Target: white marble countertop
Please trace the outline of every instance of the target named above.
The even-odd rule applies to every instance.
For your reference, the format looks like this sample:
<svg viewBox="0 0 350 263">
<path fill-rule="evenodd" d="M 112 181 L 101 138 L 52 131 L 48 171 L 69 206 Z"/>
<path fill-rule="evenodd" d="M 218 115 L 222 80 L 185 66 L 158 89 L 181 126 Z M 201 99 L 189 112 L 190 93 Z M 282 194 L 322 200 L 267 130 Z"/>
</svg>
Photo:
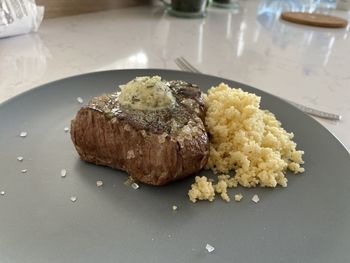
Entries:
<svg viewBox="0 0 350 263">
<path fill-rule="evenodd" d="M 279 17 L 280 10 L 307 10 L 314 7 L 300 6 L 293 1 L 243 1 L 239 10 L 227 10 L 211 7 L 205 19 L 182 19 L 168 16 L 160 6 L 122 9 L 70 17 L 45 20 L 37 33 L 0 40 L 0 103 L 22 92 L 48 82 L 69 76 L 89 72 L 113 69 L 136 68 L 156 68 L 177 69 L 174 59 L 179 56 L 184 56 L 205 73 L 220 76 L 244 83 L 299 103 L 322 110 L 341 114 L 344 118 L 339 122 L 335 122 L 318 119 L 318 121 L 333 133 L 350 150 L 350 51 L 349 25 L 346 29 L 331 29 L 303 26 L 281 21 Z M 344 11 L 332 10 L 327 12 L 349 19 L 350 15 Z"/>
</svg>

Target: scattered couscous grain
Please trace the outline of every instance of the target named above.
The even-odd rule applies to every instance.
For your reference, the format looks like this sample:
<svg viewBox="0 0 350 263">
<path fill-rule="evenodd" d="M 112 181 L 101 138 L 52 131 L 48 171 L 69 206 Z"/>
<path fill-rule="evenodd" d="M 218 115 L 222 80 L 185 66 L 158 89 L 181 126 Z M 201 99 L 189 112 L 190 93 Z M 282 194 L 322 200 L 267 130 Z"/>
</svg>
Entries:
<svg viewBox="0 0 350 263">
<path fill-rule="evenodd" d="M 243 196 L 241 193 L 237 193 L 239 194 L 235 194 L 234 198 L 236 202 L 240 202 L 242 200 Z"/>
<path fill-rule="evenodd" d="M 188 193 L 190 200 L 195 203 L 198 200 L 206 200 L 213 201 L 215 196 L 214 186 L 213 188 L 212 182 L 208 181 L 208 178 L 204 176 L 201 177 L 197 176 L 195 178 L 195 183 L 192 184 L 191 188 Z"/>
<path fill-rule="evenodd" d="M 217 184 L 214 185 L 214 188 L 215 192 L 220 194 L 222 199 L 226 201 L 226 202 L 230 202 L 230 198 L 227 192 L 227 188 L 228 188 L 227 184 L 225 180 L 219 180 Z"/>
</svg>

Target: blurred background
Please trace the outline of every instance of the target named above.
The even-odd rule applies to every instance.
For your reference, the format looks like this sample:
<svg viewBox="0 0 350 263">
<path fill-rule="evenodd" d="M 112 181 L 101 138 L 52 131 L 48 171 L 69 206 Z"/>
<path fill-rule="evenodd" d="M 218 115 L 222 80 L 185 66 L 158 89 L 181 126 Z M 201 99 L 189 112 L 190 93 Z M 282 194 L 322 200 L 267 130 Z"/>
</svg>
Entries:
<svg viewBox="0 0 350 263">
<path fill-rule="evenodd" d="M 154 5 L 161 4 L 161 1 L 157 0 L 83 0 L 38 0 L 35 2 L 39 5 L 45 6 L 45 18 L 50 18 L 62 16 L 66 16 L 84 13 L 121 8 L 130 7 L 140 5 Z M 335 8 L 336 0 L 261 0 L 261 10 L 264 12 L 272 11 L 274 12 L 282 10 L 288 9 L 293 11 L 297 10 L 306 11 L 312 11 L 317 8 Z M 248 0 L 237 0 L 237 2 L 242 1 L 250 1 Z"/>
</svg>

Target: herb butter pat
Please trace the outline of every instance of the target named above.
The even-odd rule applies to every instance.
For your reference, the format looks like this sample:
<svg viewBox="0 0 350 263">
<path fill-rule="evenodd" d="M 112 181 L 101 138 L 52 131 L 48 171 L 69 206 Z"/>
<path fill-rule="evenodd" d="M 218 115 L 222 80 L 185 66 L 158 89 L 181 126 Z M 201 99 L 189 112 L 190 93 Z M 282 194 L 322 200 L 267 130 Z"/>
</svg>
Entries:
<svg viewBox="0 0 350 263">
<path fill-rule="evenodd" d="M 138 77 L 124 85 L 120 85 L 121 92 L 119 97 L 119 101 L 122 106 L 126 106 L 138 110 L 158 110 L 168 108 L 172 108 L 175 104 L 175 99 L 170 89 L 166 83 L 158 76 L 150 77 L 146 76 L 144 77 Z"/>
</svg>

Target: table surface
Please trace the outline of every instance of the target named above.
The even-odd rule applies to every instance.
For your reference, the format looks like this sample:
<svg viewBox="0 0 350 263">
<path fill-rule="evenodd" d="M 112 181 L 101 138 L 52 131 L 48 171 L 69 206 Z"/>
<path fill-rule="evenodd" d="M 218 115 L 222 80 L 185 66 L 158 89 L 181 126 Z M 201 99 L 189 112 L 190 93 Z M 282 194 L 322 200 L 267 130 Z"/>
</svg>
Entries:
<svg viewBox="0 0 350 263">
<path fill-rule="evenodd" d="M 40 27 L 39 32 L 0 40 L 0 103 L 22 92 L 51 81 L 83 73 L 114 69 L 141 68 L 154 68 L 177 69 L 174 59 L 179 56 L 184 56 L 204 73 L 216 75 L 244 83 L 284 98 L 318 109 L 341 114 L 344 118 L 339 122 L 316 119 L 337 137 L 350 150 L 350 79 L 349 26 L 342 29 L 328 29 L 299 25 L 279 20 L 281 11 L 318 11 L 339 16 L 349 20 L 350 14 L 344 11 L 335 10 L 313 5 L 304 5 L 302 1 L 271 0 L 253 1 L 241 1 L 239 9 L 231 10 L 209 7 L 207 16 L 203 19 L 185 19 L 173 17 L 165 13 L 163 7 L 156 5 L 114 10 L 83 15 L 45 20 Z"/>
</svg>

